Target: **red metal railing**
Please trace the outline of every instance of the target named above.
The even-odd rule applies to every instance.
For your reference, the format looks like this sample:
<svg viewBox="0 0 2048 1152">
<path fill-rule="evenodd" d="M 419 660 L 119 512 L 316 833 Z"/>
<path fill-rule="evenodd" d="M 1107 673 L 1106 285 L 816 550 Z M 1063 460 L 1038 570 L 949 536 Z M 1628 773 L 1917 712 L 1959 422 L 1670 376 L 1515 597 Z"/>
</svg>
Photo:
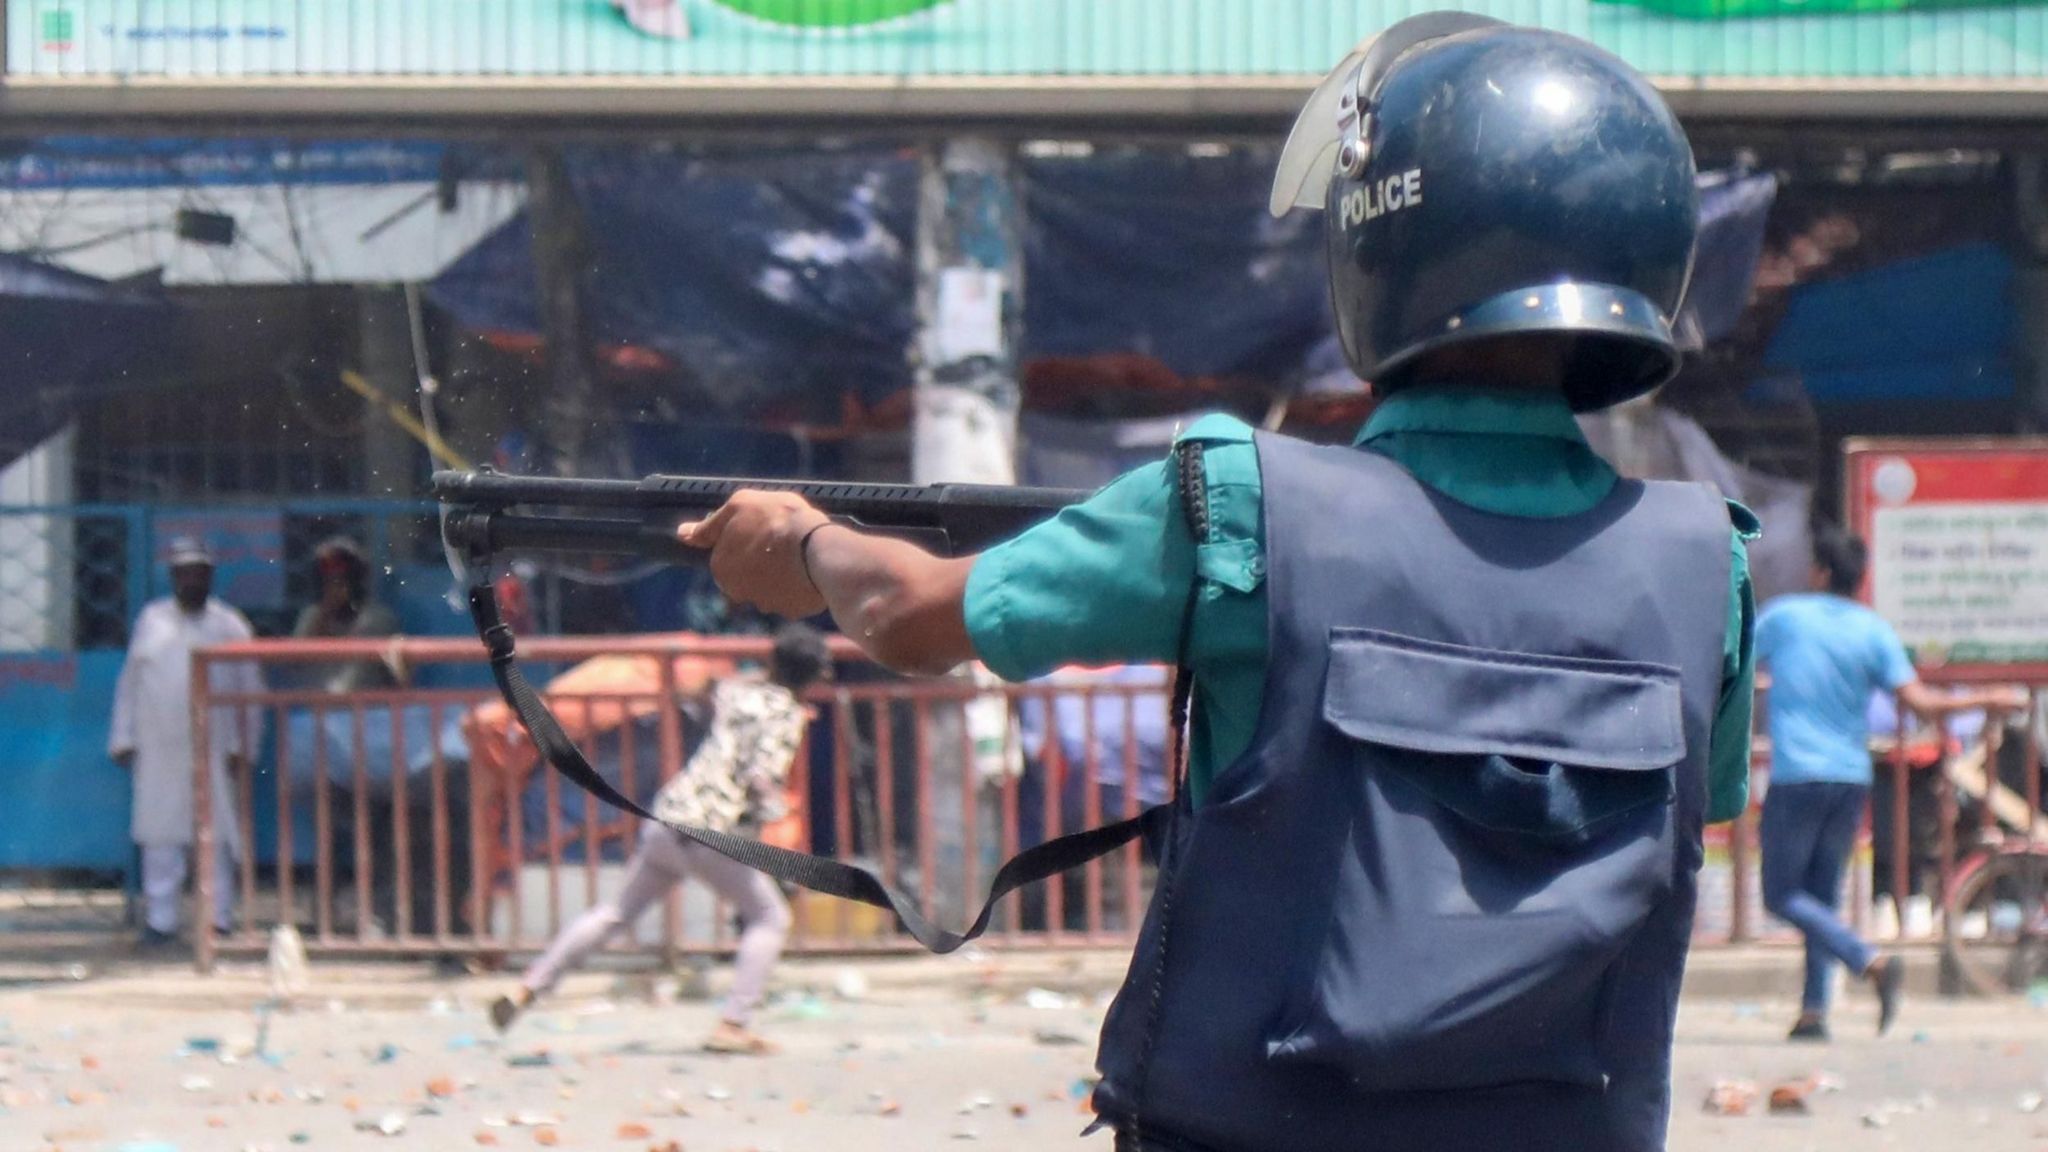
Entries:
<svg viewBox="0 0 2048 1152">
<path fill-rule="evenodd" d="M 224 847 L 211 822 L 212 774 L 204 768 L 216 725 L 233 722 L 273 767 L 266 781 L 247 771 L 230 782 L 243 851 L 234 877 L 244 929 L 222 937 L 200 927 L 198 963 L 210 967 L 218 953 L 261 950 L 269 924 L 296 923 L 311 951 L 431 954 L 521 952 L 542 946 L 579 906 L 595 901 L 639 830 L 636 820 L 579 795 L 544 766 L 493 689 L 404 689 L 335 695 L 296 688 L 237 694 L 199 689 L 193 703 L 200 906 L 211 906 L 214 856 Z M 839 679 L 810 692 L 816 718 L 788 785 L 793 798 L 827 795 L 826 827 L 812 827 L 808 810 L 769 833 L 798 848 L 823 844 L 877 866 L 946 922 L 963 923 L 1001 861 L 1032 842 L 1139 811 L 1139 792 L 1121 783 L 1141 776 L 1163 789 L 1163 737 L 1142 748 L 1134 732 L 1163 733 L 1167 682 L 1163 670 L 1147 682 L 987 687 L 964 680 Z M 767 640 L 648 635 L 628 638 L 536 638 L 521 645 L 528 666 L 572 664 L 572 672 L 548 684 L 549 700 L 587 757 L 611 764 L 615 785 L 643 800 L 681 769 L 693 726 L 676 702 L 744 661 L 766 658 Z M 1149 886 L 1136 844 L 1068 880 L 1007 902 L 989 935 L 1004 946 L 1117 944 L 1132 937 Z M 480 663 L 484 653 L 472 639 L 264 641 L 208 649 L 195 657 L 195 685 L 211 685 L 210 666 L 249 660 L 276 674 L 297 665 L 382 659 L 404 667 Z M 916 947 L 876 910 L 799 893 L 792 951 L 876 951 Z M 671 896 L 654 942 L 663 953 L 726 950 L 734 941 L 728 914 L 714 905 L 685 924 L 682 896 Z M 994 696 L 1010 718 L 1034 709 L 1046 720 L 1025 772 L 1025 738 L 1014 722 L 1003 726 L 998 751 L 976 748 L 962 706 Z M 822 737 L 832 745 L 823 788 L 810 787 L 811 744 Z M 277 812 L 273 841 L 258 852 L 259 795 Z M 1080 709 L 1080 740 L 1058 738 L 1053 714 Z M 874 671 L 849 644 L 834 641 L 843 672 Z M 1097 732 L 1103 711 L 1121 731 Z M 638 676 L 609 675 L 636 665 Z"/>
<path fill-rule="evenodd" d="M 492 689 L 403 689 L 338 696 L 292 689 L 194 699 L 195 764 L 204 765 L 214 723 L 242 724 L 245 748 L 267 739 L 277 822 L 273 846 L 257 857 L 255 774 L 233 781 L 243 855 L 235 878 L 245 930 L 222 938 L 200 929 L 199 964 L 209 966 L 218 952 L 261 949 L 260 924 L 299 923 L 311 949 L 330 952 L 505 953 L 540 948 L 579 906 L 596 901 L 638 832 L 634 819 L 574 795 L 542 764 Z M 962 923 L 1000 862 L 1036 840 L 1138 812 L 1137 779 L 1164 791 L 1165 671 L 1148 681 L 1004 685 L 845 676 L 810 693 L 817 717 L 789 784 L 798 816 L 768 835 L 792 847 L 828 847 L 876 866 L 948 923 Z M 551 702 L 587 756 L 614 764 L 616 785 L 643 800 L 681 769 L 694 726 L 677 701 L 767 650 L 765 639 L 644 636 L 529 639 L 521 648 L 529 665 L 574 664 L 548 687 Z M 1078 874 L 1005 901 L 990 937 L 997 946 L 1124 945 L 1134 936 L 1150 883 L 1136 844 Z M 1757 802 L 1769 783 L 1763 691 L 1759 692 L 1750 812 L 1711 833 L 1696 940 L 1701 944 L 1792 938 L 1765 915 L 1758 897 Z M 2002 806 L 1985 804 L 1968 844 L 1956 839 L 1957 800 L 1983 790 L 1965 770 L 1982 754 L 1910 723 L 1887 755 L 1898 766 L 1916 758 L 1941 781 L 1941 838 L 1932 899 L 1938 913 L 1988 849 L 1978 844 L 2017 803 L 2040 813 L 2039 769 Z M 466 639 L 263 641 L 200 652 L 193 684 L 210 685 L 209 664 L 250 660 L 276 671 L 309 663 L 380 659 L 411 667 L 482 662 L 481 646 Z M 916 947 L 876 910 L 798 893 L 792 951 L 889 951 Z M 729 914 L 713 905 L 687 916 L 683 896 L 669 897 L 657 935 L 624 945 L 677 953 L 726 950 L 733 942 Z M 1907 769 L 1900 767 L 1874 800 L 1892 807 L 1891 890 L 1906 893 L 1911 851 Z M 211 825 L 210 772 L 196 771 L 200 904 L 208 908 L 218 839 Z M 1009 717 L 996 752 L 975 746 L 962 706 L 994 697 Z M 2040 821 L 1997 838 L 1999 851 L 2048 853 Z M 1849 910 L 1860 926 L 1870 905 L 1869 870 L 1854 869 Z M 810 742 L 830 742 L 824 786 L 812 788 Z M 848 643 L 834 641 L 844 671 L 872 670 Z M 1044 719 L 1030 742 L 1014 722 L 1023 713 Z M 1971 677 L 1943 672 L 1929 681 L 1955 684 Z M 2027 764 L 2040 763 L 2028 730 Z"/>
</svg>

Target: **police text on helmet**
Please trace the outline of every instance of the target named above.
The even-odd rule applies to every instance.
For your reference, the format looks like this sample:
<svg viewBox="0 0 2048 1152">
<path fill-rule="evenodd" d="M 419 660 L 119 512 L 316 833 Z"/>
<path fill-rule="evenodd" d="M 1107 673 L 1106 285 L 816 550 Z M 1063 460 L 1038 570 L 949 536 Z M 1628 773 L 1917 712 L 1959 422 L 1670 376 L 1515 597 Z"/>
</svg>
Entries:
<svg viewBox="0 0 2048 1152">
<path fill-rule="evenodd" d="M 1411 169 L 1373 181 L 1363 187 L 1354 190 L 1344 197 L 1341 207 L 1342 226 L 1346 228 L 1375 219 L 1384 214 L 1420 204 L 1422 199 L 1421 176 L 1419 169 Z"/>
</svg>

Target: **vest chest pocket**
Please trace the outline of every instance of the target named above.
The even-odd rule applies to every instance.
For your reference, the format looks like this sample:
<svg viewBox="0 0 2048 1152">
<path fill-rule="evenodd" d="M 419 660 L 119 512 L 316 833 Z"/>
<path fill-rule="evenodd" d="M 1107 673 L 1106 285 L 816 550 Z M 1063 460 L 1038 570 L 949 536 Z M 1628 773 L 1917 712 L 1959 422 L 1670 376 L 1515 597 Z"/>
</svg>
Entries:
<svg viewBox="0 0 2048 1152">
<path fill-rule="evenodd" d="M 1470 1089 L 1533 1081 L 1598 1084 L 1606 1074 L 1599 1037 L 1613 963 L 1672 888 L 1674 860 L 1671 799 L 1685 739 L 1678 670 L 1657 665 L 1482 650 L 1378 632 L 1334 631 L 1322 708 L 1326 761 L 1313 767 L 1343 822 L 1326 928 L 1301 992 L 1268 1041 L 1270 1060 L 1337 1066 L 1367 1090 Z"/>
</svg>

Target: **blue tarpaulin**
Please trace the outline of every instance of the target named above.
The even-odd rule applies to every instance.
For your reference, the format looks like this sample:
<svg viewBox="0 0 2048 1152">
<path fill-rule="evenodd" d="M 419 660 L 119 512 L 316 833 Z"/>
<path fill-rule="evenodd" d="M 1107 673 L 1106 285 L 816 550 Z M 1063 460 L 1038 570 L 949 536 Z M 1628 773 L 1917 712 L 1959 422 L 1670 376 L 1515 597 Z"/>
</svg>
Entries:
<svg viewBox="0 0 2048 1152">
<path fill-rule="evenodd" d="M 0 466 L 52 435 L 70 419 L 81 395 L 133 386 L 139 380 L 150 379 L 171 356 L 176 339 L 176 309 L 160 293 L 147 287 L 119 285 L 45 265 L 19 256 L 0 254 L 0 364 L 6 365 L 6 381 L 0 384 Z"/>
<path fill-rule="evenodd" d="M 1276 151 L 1255 147 L 1216 155 L 1154 149 L 1102 152 L 1089 157 L 1028 159 L 1020 165 L 1025 215 L 1025 319 L 1022 350 L 1027 358 L 1129 351 L 1154 356 L 1182 376 L 1247 376 L 1282 380 L 1300 370 L 1311 347 L 1330 331 L 1320 215 L 1304 212 L 1273 220 L 1266 207 Z"/>
<path fill-rule="evenodd" d="M 601 344 L 640 346 L 665 353 L 676 365 L 682 401 L 694 412 L 731 418 L 777 407 L 831 422 L 848 392 L 871 404 L 908 386 L 907 348 L 915 329 L 914 226 L 920 167 L 916 154 L 893 149 L 712 158 L 642 148 L 571 148 L 563 156 L 592 247 L 586 286 L 592 337 Z M 429 288 L 433 299 L 469 328 L 531 334 L 540 331 L 529 216 L 521 213 L 437 278 Z"/>
<path fill-rule="evenodd" d="M 1858 402 L 1905 399 L 1997 399 L 2010 396 L 2014 388 L 2012 261 L 1997 245 L 1973 243 L 1838 279 L 1805 284 L 1795 289 L 1767 350 L 1766 363 L 1772 370 L 1798 375 L 1808 397 L 1816 401 Z"/>
<path fill-rule="evenodd" d="M 1728 336 L 1748 306 L 1763 245 L 1766 223 L 1778 189 L 1777 178 L 1771 174 L 1739 176 L 1711 173 L 1700 177 L 1700 231 L 1695 263 L 1684 306 L 1708 343 Z"/>
</svg>

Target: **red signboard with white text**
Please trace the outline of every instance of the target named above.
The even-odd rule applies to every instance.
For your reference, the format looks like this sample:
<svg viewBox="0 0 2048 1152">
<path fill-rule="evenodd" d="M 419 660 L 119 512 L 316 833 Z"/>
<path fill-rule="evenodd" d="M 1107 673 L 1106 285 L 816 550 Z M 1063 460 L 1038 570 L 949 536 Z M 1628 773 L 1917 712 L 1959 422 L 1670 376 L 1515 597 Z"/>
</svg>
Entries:
<svg viewBox="0 0 2048 1152">
<path fill-rule="evenodd" d="M 2048 671 L 2048 438 L 1987 438 L 1975 439 L 1851 440 L 1845 447 L 1846 491 L 1851 527 L 1868 542 L 1871 563 L 1865 598 L 1890 622 L 1922 667 L 2015 676 Z"/>
</svg>

